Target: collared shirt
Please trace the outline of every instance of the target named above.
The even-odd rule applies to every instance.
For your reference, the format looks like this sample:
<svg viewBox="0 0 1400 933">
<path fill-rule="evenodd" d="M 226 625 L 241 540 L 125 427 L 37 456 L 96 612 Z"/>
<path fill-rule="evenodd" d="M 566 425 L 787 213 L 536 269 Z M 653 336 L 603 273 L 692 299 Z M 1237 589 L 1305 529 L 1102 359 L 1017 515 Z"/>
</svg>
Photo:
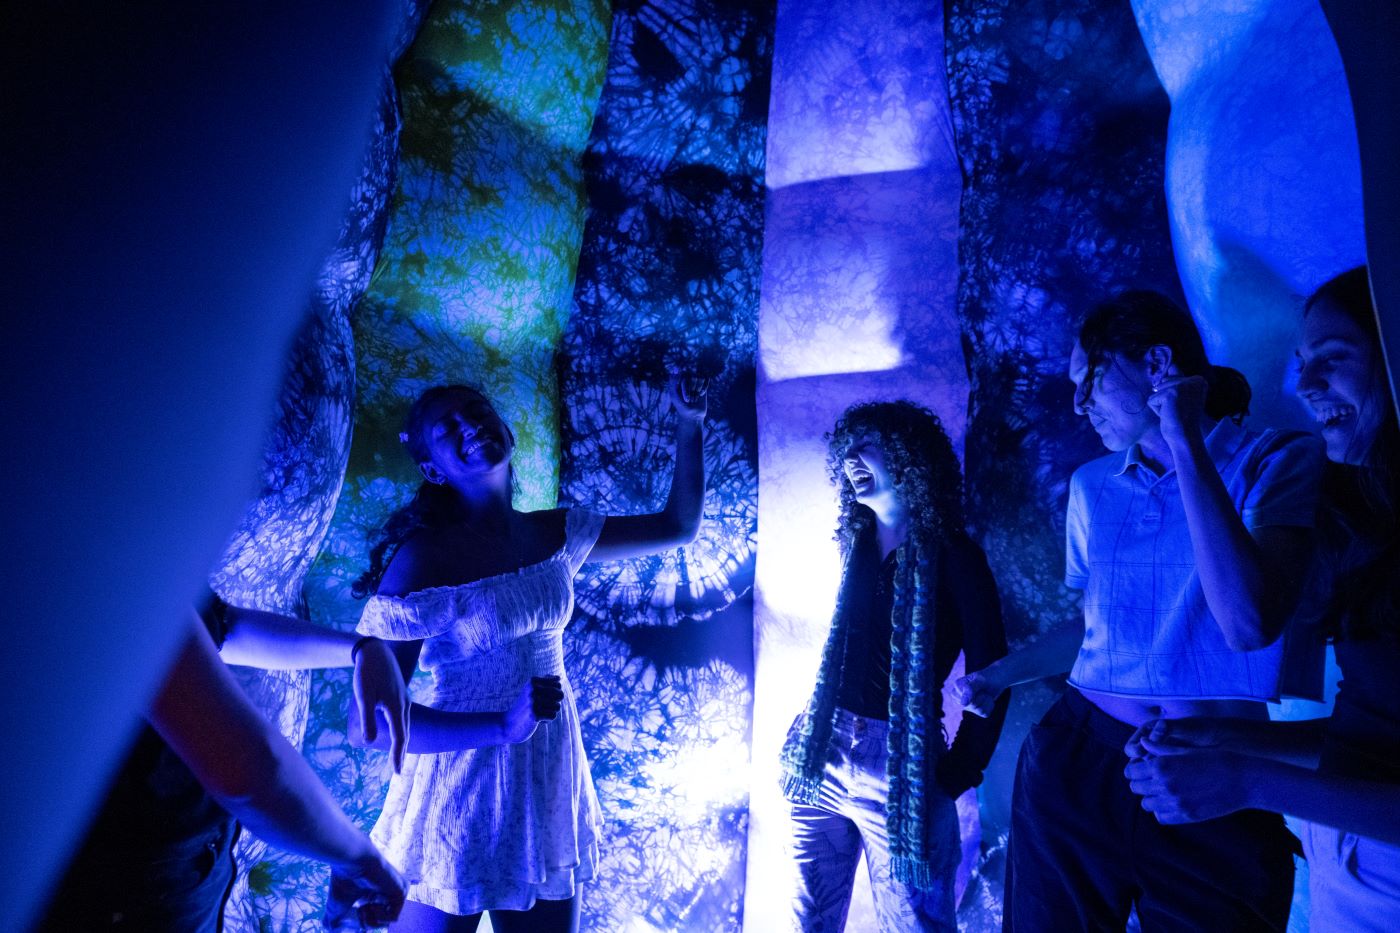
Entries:
<svg viewBox="0 0 1400 933">
<path fill-rule="evenodd" d="M 1174 469 L 1157 476 L 1136 446 L 1082 465 L 1071 478 L 1067 522 L 1066 585 L 1084 591 L 1085 637 L 1069 680 L 1077 688 L 1122 696 L 1168 699 L 1276 699 L 1279 691 L 1283 640 L 1257 651 L 1241 652 L 1231 649 L 1207 605 L 1195 563 L 1184 506 Z M 1318 439 L 1297 432 L 1246 431 L 1229 421 L 1220 421 L 1206 436 L 1206 449 L 1247 529 L 1271 526 L 1313 527 L 1323 455 Z"/>
</svg>

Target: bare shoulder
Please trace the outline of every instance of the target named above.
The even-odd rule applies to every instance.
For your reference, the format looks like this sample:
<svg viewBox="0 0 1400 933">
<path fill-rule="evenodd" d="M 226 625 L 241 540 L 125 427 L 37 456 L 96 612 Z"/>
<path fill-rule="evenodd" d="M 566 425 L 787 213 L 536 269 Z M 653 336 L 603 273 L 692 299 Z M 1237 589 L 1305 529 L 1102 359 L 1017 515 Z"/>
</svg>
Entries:
<svg viewBox="0 0 1400 933">
<path fill-rule="evenodd" d="M 386 570 L 377 590 L 378 595 L 401 597 L 422 589 L 440 585 L 445 575 L 449 546 L 442 531 L 431 529 L 422 529 L 411 536 L 397 548 Z"/>
</svg>

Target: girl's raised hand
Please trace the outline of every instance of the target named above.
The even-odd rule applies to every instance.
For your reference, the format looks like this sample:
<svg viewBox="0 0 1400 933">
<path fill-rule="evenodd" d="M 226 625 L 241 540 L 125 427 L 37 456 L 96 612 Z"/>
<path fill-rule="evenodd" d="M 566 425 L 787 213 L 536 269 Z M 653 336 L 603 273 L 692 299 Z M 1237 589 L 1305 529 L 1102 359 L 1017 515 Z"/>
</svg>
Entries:
<svg viewBox="0 0 1400 933">
<path fill-rule="evenodd" d="M 707 406 L 708 379 L 687 374 L 673 373 L 670 378 L 668 390 L 672 405 L 679 417 L 695 421 L 703 420 Z"/>
</svg>

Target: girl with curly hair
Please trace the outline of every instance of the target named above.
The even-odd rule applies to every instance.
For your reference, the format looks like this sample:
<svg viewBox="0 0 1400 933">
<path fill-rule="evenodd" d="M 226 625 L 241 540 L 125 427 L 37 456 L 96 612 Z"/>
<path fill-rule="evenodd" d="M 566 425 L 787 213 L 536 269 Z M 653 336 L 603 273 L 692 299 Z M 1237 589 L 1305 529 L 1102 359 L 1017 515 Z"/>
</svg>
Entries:
<svg viewBox="0 0 1400 933">
<path fill-rule="evenodd" d="M 960 465 L 937 415 L 911 402 L 862 403 L 847 409 L 828 436 L 828 471 L 839 496 L 838 542 L 845 562 L 833 619 L 812 696 L 790 731 L 782 752 L 783 791 L 792 805 L 793 845 L 800 880 L 793 904 L 793 930 L 834 931 L 844 926 L 858 860 L 865 853 L 882 931 L 955 931 L 954 876 L 960 854 L 955 798 L 978 784 L 1000 734 L 1006 706 L 1004 699 L 984 718 L 965 718 L 950 749 L 942 731 L 942 684 L 962 652 L 973 672 L 1006 654 L 998 592 L 983 553 L 964 531 Z"/>
</svg>

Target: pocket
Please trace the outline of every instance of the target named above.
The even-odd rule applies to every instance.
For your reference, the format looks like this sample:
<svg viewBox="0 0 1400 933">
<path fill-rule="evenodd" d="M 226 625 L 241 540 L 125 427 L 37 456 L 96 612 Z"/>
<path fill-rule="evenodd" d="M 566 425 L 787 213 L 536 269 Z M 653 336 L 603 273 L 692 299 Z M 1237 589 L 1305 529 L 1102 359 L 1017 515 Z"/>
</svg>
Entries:
<svg viewBox="0 0 1400 933">
<path fill-rule="evenodd" d="M 1347 846 L 1350 850 L 1347 864 L 1351 874 L 1361 884 L 1377 893 L 1400 902 L 1400 848 L 1369 837 L 1346 834 Z"/>
<path fill-rule="evenodd" d="M 225 887 L 230 868 L 228 834 L 222 833 L 215 836 L 207 836 L 173 848 L 162 857 L 150 860 L 146 873 L 146 879 L 150 889 L 164 901 L 183 901 L 191 896 L 210 891 L 218 891 Z"/>
</svg>

